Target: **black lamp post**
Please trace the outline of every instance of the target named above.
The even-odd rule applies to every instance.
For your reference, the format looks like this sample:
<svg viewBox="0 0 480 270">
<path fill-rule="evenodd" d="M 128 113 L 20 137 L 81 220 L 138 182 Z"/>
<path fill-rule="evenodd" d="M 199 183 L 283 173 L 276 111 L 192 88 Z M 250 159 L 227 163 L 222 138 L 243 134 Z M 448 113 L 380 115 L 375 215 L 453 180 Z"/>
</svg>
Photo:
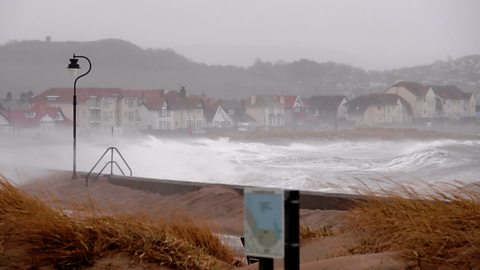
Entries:
<svg viewBox="0 0 480 270">
<path fill-rule="evenodd" d="M 67 68 L 71 71 L 73 76 L 76 76 L 74 83 L 73 104 L 73 172 L 72 179 L 76 179 L 76 109 L 77 101 L 76 90 L 76 86 L 77 80 L 85 76 L 90 72 L 91 68 L 91 61 L 86 57 L 73 54 L 73 58 L 70 58 L 70 62 Z M 78 76 L 77 76 L 79 69 L 80 71 L 80 67 L 78 63 L 79 58 L 81 58 L 87 60 L 89 64 L 89 66 L 88 70 L 84 73 Z"/>
</svg>

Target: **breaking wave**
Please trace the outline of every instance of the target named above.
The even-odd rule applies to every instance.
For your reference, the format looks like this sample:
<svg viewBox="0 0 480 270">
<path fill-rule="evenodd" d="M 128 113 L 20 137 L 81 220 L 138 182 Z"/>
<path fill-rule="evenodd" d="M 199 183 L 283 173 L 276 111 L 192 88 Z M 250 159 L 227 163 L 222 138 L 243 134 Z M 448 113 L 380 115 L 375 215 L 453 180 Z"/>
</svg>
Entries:
<svg viewBox="0 0 480 270">
<path fill-rule="evenodd" d="M 77 152 L 79 170 L 88 171 L 105 148 L 115 144 L 122 152 L 134 171 L 134 176 L 181 180 L 288 188 L 308 190 L 342 192 L 361 183 L 371 186 L 394 182 L 447 182 L 457 180 L 467 183 L 479 180 L 480 148 L 480 141 L 473 140 L 387 141 L 362 140 L 358 141 L 338 140 L 304 140 L 293 142 L 282 140 L 263 142 L 230 141 L 227 137 L 215 140 L 200 138 L 179 140 L 150 137 L 99 142 L 93 143 L 80 141 Z M 71 145 L 65 142 L 43 145 L 13 147 L 1 146 L 0 169 L 25 164 L 45 168 L 71 170 Z"/>
</svg>

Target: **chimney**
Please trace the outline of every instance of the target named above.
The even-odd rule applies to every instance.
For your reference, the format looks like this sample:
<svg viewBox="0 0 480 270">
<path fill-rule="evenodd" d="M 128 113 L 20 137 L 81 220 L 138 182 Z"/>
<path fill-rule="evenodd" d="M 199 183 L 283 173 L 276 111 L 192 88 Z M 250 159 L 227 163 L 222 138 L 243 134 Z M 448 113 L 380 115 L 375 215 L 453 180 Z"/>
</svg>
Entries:
<svg viewBox="0 0 480 270">
<path fill-rule="evenodd" d="M 186 89 L 183 85 L 180 89 L 180 94 L 184 99 L 186 96 Z"/>
<path fill-rule="evenodd" d="M 251 97 L 251 105 L 255 105 L 256 101 L 256 97 L 257 96 L 253 95 Z"/>
</svg>

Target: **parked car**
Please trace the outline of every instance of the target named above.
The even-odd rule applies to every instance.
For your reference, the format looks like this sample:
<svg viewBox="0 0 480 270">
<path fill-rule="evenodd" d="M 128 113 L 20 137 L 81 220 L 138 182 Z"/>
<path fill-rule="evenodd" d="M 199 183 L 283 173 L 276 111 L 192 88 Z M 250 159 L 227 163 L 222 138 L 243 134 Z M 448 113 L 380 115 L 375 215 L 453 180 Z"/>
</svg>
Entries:
<svg viewBox="0 0 480 270">
<path fill-rule="evenodd" d="M 238 131 L 246 132 L 253 131 L 255 130 L 255 126 L 253 124 L 247 123 L 241 123 L 239 124 L 238 125 Z"/>
</svg>

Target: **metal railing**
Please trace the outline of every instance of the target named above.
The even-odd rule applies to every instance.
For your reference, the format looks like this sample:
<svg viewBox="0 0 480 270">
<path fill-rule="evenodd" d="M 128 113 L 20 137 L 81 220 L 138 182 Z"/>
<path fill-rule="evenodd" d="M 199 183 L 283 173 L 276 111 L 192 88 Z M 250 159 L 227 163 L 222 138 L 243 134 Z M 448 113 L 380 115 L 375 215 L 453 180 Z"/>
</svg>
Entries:
<svg viewBox="0 0 480 270">
<path fill-rule="evenodd" d="M 106 162 L 106 163 L 97 175 L 94 177 L 97 178 L 109 164 L 111 168 L 110 175 L 113 175 L 113 165 L 116 165 L 120 172 L 125 176 L 124 172 L 116 161 L 113 160 L 114 153 L 114 149 L 115 150 L 122 160 L 123 162 L 127 167 L 130 173 L 130 176 L 132 176 L 132 171 L 130 167 L 124 158 L 116 147 L 109 147 L 102 155 L 87 175 L 86 178 L 86 185 L 88 188 L 88 181 L 89 177 L 93 171 L 104 157 L 110 151 L 111 155 L 110 156 L 110 161 Z"/>
</svg>

